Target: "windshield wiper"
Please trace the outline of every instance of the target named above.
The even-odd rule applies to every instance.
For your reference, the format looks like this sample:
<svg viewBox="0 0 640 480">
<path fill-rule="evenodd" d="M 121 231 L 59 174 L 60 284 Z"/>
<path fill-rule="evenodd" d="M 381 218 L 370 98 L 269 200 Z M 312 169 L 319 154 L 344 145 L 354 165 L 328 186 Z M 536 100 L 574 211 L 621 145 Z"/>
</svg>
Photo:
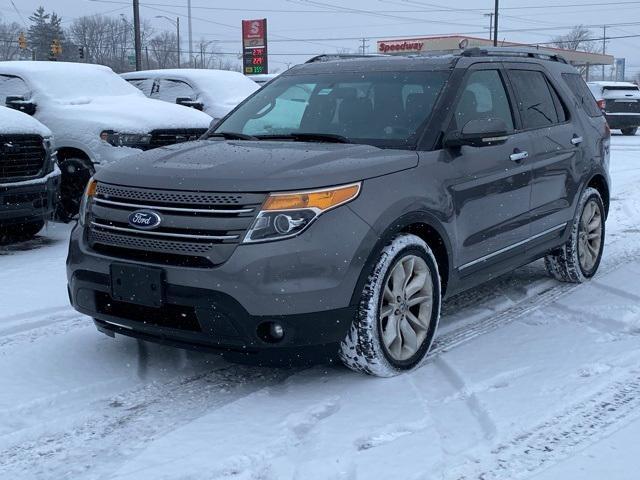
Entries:
<svg viewBox="0 0 640 480">
<path fill-rule="evenodd" d="M 207 138 L 216 137 L 221 137 L 227 140 L 253 140 L 251 141 L 260 140 L 257 137 L 240 133 L 234 132 L 213 132 L 207 136 Z"/>
<path fill-rule="evenodd" d="M 304 142 L 316 142 L 339 143 L 352 143 L 348 138 L 337 134 L 313 133 L 298 132 L 300 133 L 281 134 L 281 135 L 276 134 L 272 135 L 260 135 L 256 137 L 261 140 L 278 140 L 280 139 Z"/>
</svg>

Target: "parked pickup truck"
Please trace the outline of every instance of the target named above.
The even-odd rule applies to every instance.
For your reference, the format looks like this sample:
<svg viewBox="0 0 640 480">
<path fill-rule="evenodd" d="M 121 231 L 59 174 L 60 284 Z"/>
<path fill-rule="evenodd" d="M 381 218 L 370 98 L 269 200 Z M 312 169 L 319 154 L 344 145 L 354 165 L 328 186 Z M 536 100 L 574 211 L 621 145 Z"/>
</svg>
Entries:
<svg viewBox="0 0 640 480">
<path fill-rule="evenodd" d="M 53 213 L 57 202 L 60 177 L 60 172 L 56 165 L 50 130 L 36 120 L 25 114 L 0 106 L 0 241 L 15 238 L 30 238 L 39 232 Z"/>
<path fill-rule="evenodd" d="M 88 180 L 94 172 L 106 164 L 143 151 L 197 138 L 207 130 L 211 121 L 209 116 L 195 110 L 146 98 L 139 90 L 130 85 L 108 67 L 66 62 L 43 62 L 16 61 L 0 63 L 0 103 L 33 116 L 49 128 L 55 136 L 58 162 L 61 172 L 61 200 L 58 214 L 64 221 L 78 213 L 80 199 Z"/>
</svg>

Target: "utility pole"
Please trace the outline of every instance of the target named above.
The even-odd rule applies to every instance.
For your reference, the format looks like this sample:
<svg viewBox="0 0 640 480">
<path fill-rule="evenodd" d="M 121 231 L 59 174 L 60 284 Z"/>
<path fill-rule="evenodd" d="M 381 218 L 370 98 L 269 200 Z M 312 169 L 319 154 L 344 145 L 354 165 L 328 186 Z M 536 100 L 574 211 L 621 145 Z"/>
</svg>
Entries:
<svg viewBox="0 0 640 480">
<path fill-rule="evenodd" d="M 494 38 L 493 39 L 493 44 L 495 48 L 498 44 L 499 20 L 499 0 L 495 0 L 495 7 L 493 16 L 494 24 L 493 34 Z"/>
<path fill-rule="evenodd" d="M 187 7 L 188 5 L 188 29 L 189 51 L 189 65 L 193 67 L 193 59 L 194 61 L 193 52 L 193 47 L 192 24 L 192 19 L 191 0 L 188 0 Z"/>
<path fill-rule="evenodd" d="M 362 38 L 361 43 L 362 41 L 361 52 L 362 50 L 362 55 L 365 55 L 368 47 L 367 43 L 367 39 L 366 38 Z"/>
<path fill-rule="evenodd" d="M 141 49 L 141 40 L 140 23 L 139 4 L 139 0 L 133 0 L 133 8 L 134 30 L 134 37 L 135 59 L 135 63 L 136 71 L 142 70 L 141 59 L 142 54 Z"/>
<path fill-rule="evenodd" d="M 603 25 L 603 40 L 602 51 L 603 55 L 606 54 L 606 43 L 607 29 L 607 25 Z M 605 78 L 605 66 L 603 63 L 602 68 L 602 79 L 604 82 Z"/>
<path fill-rule="evenodd" d="M 489 39 L 492 40 L 493 40 L 493 20 L 494 14 L 493 12 L 491 13 L 485 13 L 484 15 L 485 17 L 489 17 L 490 20 L 489 25 Z"/>
<path fill-rule="evenodd" d="M 181 54 L 180 33 L 180 18 L 176 17 L 177 40 L 177 67 L 181 69 Z"/>
</svg>

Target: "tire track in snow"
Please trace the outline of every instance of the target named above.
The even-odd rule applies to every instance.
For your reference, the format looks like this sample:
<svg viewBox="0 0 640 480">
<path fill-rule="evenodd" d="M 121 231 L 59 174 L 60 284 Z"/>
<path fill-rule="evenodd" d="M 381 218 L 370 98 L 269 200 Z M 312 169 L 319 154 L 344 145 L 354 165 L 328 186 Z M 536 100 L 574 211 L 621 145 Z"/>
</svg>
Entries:
<svg viewBox="0 0 640 480">
<path fill-rule="evenodd" d="M 527 477 L 547 466 L 568 457 L 577 450 L 592 444 L 616 431 L 623 420 L 634 420 L 640 416 L 640 371 L 635 371 L 630 375 L 606 386 L 584 400 L 566 409 L 558 415 L 517 436 L 506 442 L 501 443 L 490 452 L 490 460 L 484 462 L 484 466 L 474 466 L 471 473 L 459 473 L 454 477 L 459 480 L 510 480 Z M 470 468 L 465 466 L 462 470 Z"/>
<path fill-rule="evenodd" d="M 251 394 L 263 388 L 282 382 L 294 372 L 279 370 L 265 370 L 240 366 L 230 366 L 187 377 L 179 377 L 167 382 L 155 382 L 95 401 L 75 417 L 59 421 L 53 419 L 51 424 L 32 428 L 33 432 L 18 432 L 16 441 L 10 442 L 10 436 L 1 437 L 0 468 L 10 478 L 74 478 L 78 476 L 85 478 L 108 478 L 114 467 L 144 448 L 145 444 L 196 419 L 212 410 Z M 47 431 L 52 426 L 56 431 Z"/>
</svg>

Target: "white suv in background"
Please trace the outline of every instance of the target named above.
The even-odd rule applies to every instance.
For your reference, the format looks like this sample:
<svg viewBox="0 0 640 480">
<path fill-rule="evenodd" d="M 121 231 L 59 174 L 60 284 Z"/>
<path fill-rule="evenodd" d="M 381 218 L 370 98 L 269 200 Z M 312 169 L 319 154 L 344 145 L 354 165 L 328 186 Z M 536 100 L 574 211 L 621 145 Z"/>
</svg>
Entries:
<svg viewBox="0 0 640 480">
<path fill-rule="evenodd" d="M 640 123 L 640 89 L 637 84 L 626 82 L 615 82 L 600 81 L 596 82 L 589 82 L 588 85 L 598 104 L 604 113 L 610 128 L 615 129 L 620 129 L 623 135 L 632 136 L 636 134 Z"/>
<path fill-rule="evenodd" d="M 175 103 L 201 110 L 209 115 L 216 121 L 225 116 L 241 102 L 259 88 L 256 83 L 238 72 L 208 69 L 165 69 L 133 72 L 122 74 L 123 78 L 141 90 L 147 97 L 171 103 Z"/>
<path fill-rule="evenodd" d="M 101 166 L 141 151 L 198 138 L 207 130 L 211 120 L 209 116 L 195 110 L 149 99 L 107 67 L 87 64 L 48 62 L 15 61 L 0 63 L 0 102 L 9 107 L 32 115 L 53 132 L 61 173 L 61 200 L 58 210 L 60 218 L 69 219 L 78 212 L 80 199 L 89 178 Z"/>
</svg>

